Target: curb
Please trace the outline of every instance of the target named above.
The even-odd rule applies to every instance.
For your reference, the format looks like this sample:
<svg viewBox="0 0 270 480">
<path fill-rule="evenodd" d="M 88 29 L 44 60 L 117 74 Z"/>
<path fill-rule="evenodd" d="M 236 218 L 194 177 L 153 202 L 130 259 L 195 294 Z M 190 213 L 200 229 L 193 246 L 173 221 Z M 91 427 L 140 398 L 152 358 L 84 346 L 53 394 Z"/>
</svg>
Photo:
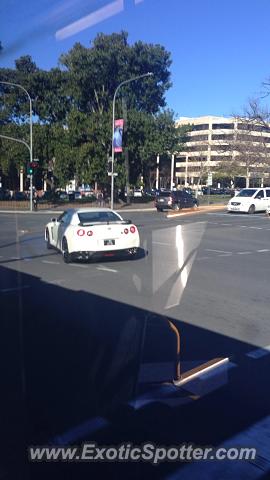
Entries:
<svg viewBox="0 0 270 480">
<path fill-rule="evenodd" d="M 23 210 L 0 210 L 0 214 L 31 214 L 35 215 L 42 214 L 52 214 L 57 215 L 63 213 L 64 210 L 41 210 L 37 211 Z M 151 212 L 157 210 L 154 208 L 141 208 L 139 209 L 116 209 L 115 211 L 121 214 L 121 213 L 132 212 L 130 213 L 139 212 Z"/>
<path fill-rule="evenodd" d="M 172 212 L 167 214 L 167 218 L 172 218 L 180 216 L 184 216 L 188 215 L 195 214 L 203 213 L 215 210 L 224 210 L 226 209 L 226 205 L 213 205 L 211 206 L 205 206 L 199 207 L 195 210 L 189 209 L 185 209 L 185 212 L 177 213 Z"/>
</svg>

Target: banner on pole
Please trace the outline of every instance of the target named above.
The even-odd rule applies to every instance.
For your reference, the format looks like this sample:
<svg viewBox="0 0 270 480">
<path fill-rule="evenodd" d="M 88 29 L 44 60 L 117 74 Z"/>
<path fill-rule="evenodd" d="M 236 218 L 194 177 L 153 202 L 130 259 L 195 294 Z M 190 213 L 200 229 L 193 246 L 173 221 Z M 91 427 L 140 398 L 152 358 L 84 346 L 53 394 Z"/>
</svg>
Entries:
<svg viewBox="0 0 270 480">
<path fill-rule="evenodd" d="M 115 120 L 114 130 L 113 143 L 113 147 L 115 152 L 122 152 L 122 144 L 123 132 L 124 120 L 122 119 L 117 119 L 119 120 Z"/>
</svg>

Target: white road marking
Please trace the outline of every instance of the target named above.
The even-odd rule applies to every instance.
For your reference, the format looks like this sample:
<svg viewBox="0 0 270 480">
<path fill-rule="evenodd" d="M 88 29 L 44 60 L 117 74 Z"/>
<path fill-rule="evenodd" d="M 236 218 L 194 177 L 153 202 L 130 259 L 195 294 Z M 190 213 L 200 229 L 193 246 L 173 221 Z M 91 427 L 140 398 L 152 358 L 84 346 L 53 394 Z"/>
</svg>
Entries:
<svg viewBox="0 0 270 480">
<path fill-rule="evenodd" d="M 260 249 L 262 250 L 257 250 L 258 253 L 269 252 L 270 250 L 268 249 Z"/>
<path fill-rule="evenodd" d="M 221 250 L 209 249 L 205 249 L 206 251 L 218 253 L 228 254 L 232 254 L 232 252 L 225 251 Z"/>
<path fill-rule="evenodd" d="M 228 223 L 222 223 L 219 225 L 224 226 L 231 226 L 234 224 Z"/>
<path fill-rule="evenodd" d="M 9 293 L 22 290 L 23 289 L 30 288 L 30 285 L 22 285 L 24 286 L 12 287 L 14 288 L 1 289 L 0 292 L 3 293 Z"/>
<path fill-rule="evenodd" d="M 261 227 L 257 227 L 251 226 L 248 228 L 253 229 L 260 230 L 263 228 Z"/>
<path fill-rule="evenodd" d="M 172 244 L 163 242 L 151 242 L 154 244 L 166 246 L 172 246 Z"/>
<path fill-rule="evenodd" d="M 222 254 L 216 255 L 219 257 L 226 257 L 234 255 L 231 253 L 224 253 L 226 254 Z"/>
<path fill-rule="evenodd" d="M 114 273 L 118 273 L 118 270 L 109 268 L 107 267 L 99 266 L 95 268 L 97 269 L 97 270 L 110 272 Z"/>
<path fill-rule="evenodd" d="M 198 257 L 197 260 L 202 260 L 208 259 L 212 258 L 208 256 L 204 256 L 202 257 Z"/>
<path fill-rule="evenodd" d="M 51 280 L 46 282 L 46 283 L 51 284 L 60 284 L 64 282 L 66 280 L 64 279 L 57 279 L 55 280 Z"/>
<path fill-rule="evenodd" d="M 60 262 L 46 260 L 42 260 L 42 263 L 51 264 L 60 264 Z"/>
<path fill-rule="evenodd" d="M 85 265 L 75 264 L 70 264 L 67 266 L 73 267 L 77 267 L 86 269 L 87 268 L 89 267 Z"/>
<path fill-rule="evenodd" d="M 245 355 L 251 358 L 256 359 L 257 359 L 270 354 L 270 345 L 266 346 L 265 347 L 253 350 L 250 352 Z"/>
<path fill-rule="evenodd" d="M 245 251 L 241 252 L 236 252 L 236 254 L 241 255 L 245 255 L 252 254 L 252 252 L 248 251 Z"/>
</svg>

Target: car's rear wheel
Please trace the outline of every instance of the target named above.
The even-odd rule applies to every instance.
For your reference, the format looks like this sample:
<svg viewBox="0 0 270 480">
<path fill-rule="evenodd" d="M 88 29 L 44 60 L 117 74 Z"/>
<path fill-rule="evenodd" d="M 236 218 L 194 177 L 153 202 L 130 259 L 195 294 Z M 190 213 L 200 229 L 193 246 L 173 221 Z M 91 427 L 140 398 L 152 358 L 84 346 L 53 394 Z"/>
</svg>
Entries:
<svg viewBox="0 0 270 480">
<path fill-rule="evenodd" d="M 172 208 L 173 208 L 174 212 L 175 211 L 181 210 L 179 209 L 181 208 L 179 204 L 174 204 Z"/>
<path fill-rule="evenodd" d="M 194 203 L 193 208 L 193 209 L 197 209 L 198 208 L 198 204 L 196 203 Z"/>
<path fill-rule="evenodd" d="M 72 257 L 70 253 L 69 254 L 68 245 L 66 238 L 64 236 L 62 243 L 62 253 L 64 262 L 68 264 L 69 263 L 71 263 L 72 259 Z"/>
<path fill-rule="evenodd" d="M 52 247 L 50 242 L 49 231 L 50 230 L 46 229 L 46 243 L 47 249 L 51 249 Z"/>
<path fill-rule="evenodd" d="M 157 208 L 157 212 L 162 212 L 164 210 L 162 208 L 158 207 Z"/>
<path fill-rule="evenodd" d="M 255 212 L 255 205 L 252 205 L 249 207 L 248 214 L 254 214 Z"/>
</svg>

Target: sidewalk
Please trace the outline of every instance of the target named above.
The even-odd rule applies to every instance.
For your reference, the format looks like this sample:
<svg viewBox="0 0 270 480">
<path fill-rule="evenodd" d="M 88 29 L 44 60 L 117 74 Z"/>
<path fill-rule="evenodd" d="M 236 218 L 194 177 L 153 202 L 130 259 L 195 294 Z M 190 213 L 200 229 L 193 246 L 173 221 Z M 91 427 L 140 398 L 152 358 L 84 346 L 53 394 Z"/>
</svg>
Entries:
<svg viewBox="0 0 270 480">
<path fill-rule="evenodd" d="M 65 203 L 56 205 L 54 204 L 39 204 L 37 211 L 33 211 L 34 214 L 41 213 L 52 213 L 56 212 L 59 213 L 69 208 L 96 208 L 100 206 L 96 202 L 87 203 Z M 0 213 L 30 213 L 30 207 L 29 202 L 17 202 L 0 202 Z M 114 208 L 117 211 L 155 211 L 155 209 L 152 201 L 145 203 L 132 203 L 128 205 L 123 203 L 115 203 Z M 109 207 L 110 209 L 110 205 L 104 205 L 104 208 Z"/>
<path fill-rule="evenodd" d="M 69 208 L 97 208 L 98 206 L 96 202 L 80 204 L 76 203 L 72 203 L 56 205 L 40 204 L 37 211 L 33 211 L 34 214 L 41 213 L 60 213 Z M 145 203 L 132 203 L 128 205 L 123 203 L 116 203 L 114 206 L 114 210 L 121 212 L 129 211 L 132 212 L 138 212 L 143 211 L 148 212 L 152 212 L 156 211 L 153 201 Z M 30 207 L 28 202 L 0 202 L 0 213 L 21 213 L 23 214 L 30 213 Z M 200 205 L 196 212 L 198 213 L 202 212 L 206 210 L 219 209 L 225 209 L 226 205 L 218 203 L 208 205 L 204 204 Z M 191 209 L 186 209 L 180 213 L 179 210 L 175 212 L 171 210 L 168 211 L 168 216 L 183 215 L 192 212 L 196 213 Z M 110 205 L 106 205 L 106 207 L 110 208 Z"/>
</svg>

